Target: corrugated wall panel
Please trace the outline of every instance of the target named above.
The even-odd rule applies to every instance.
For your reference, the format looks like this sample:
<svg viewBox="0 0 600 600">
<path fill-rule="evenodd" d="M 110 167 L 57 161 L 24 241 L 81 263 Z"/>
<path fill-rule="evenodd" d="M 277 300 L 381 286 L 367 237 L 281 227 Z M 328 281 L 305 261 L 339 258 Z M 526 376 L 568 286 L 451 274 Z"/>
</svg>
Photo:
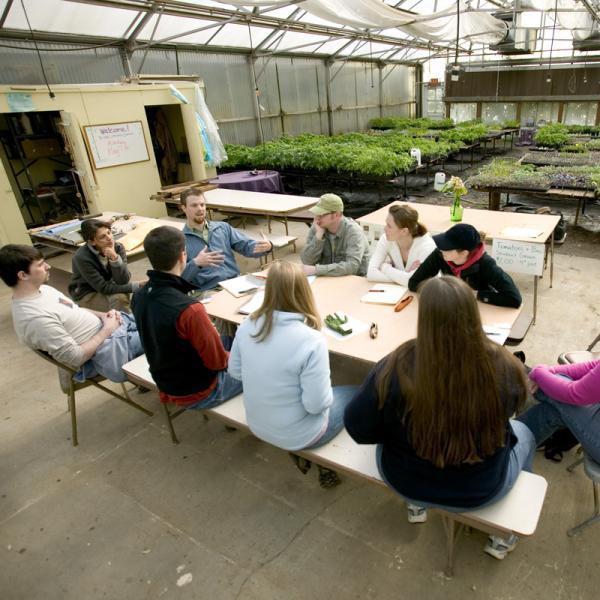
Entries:
<svg viewBox="0 0 600 600">
<path fill-rule="evenodd" d="M 92 50 L 80 50 L 78 46 L 61 44 L 39 43 L 43 63 L 47 78 L 50 84 L 93 83 L 110 83 L 120 80 L 124 73 L 119 50 L 115 48 L 99 48 Z M 2 43 L 15 48 L 0 47 L 0 54 L 0 84 L 43 84 L 44 80 L 40 67 L 39 60 L 36 51 L 24 49 L 33 47 L 29 42 L 11 41 Z"/>
<path fill-rule="evenodd" d="M 383 116 L 415 116 L 415 73 L 413 67 L 399 66 L 388 66 L 383 69 L 383 77 L 385 77 L 382 90 L 383 102 L 382 112 Z"/>
<path fill-rule="evenodd" d="M 130 59 L 132 73 L 137 74 L 150 74 L 173 75 L 177 75 L 177 67 L 176 54 L 174 50 L 164 49 L 158 49 L 150 48 L 147 52 L 144 50 L 134 51 Z"/>
</svg>

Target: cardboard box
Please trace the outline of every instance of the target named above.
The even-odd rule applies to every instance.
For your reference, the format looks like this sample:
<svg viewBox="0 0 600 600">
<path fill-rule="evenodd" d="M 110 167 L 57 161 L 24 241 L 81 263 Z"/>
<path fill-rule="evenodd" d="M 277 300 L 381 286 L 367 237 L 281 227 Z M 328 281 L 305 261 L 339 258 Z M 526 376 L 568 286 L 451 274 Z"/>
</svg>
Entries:
<svg viewBox="0 0 600 600">
<path fill-rule="evenodd" d="M 60 155 L 62 154 L 62 150 L 60 142 L 57 138 L 39 138 L 37 139 L 25 139 L 21 141 L 22 150 L 26 158 L 31 159 Z"/>
</svg>

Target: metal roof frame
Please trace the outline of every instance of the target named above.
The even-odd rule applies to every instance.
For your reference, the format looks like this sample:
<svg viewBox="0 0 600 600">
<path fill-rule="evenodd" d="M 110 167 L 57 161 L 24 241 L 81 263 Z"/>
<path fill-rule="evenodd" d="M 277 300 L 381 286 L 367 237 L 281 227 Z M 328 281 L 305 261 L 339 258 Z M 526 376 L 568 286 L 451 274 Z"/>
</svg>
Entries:
<svg viewBox="0 0 600 600">
<path fill-rule="evenodd" d="M 265 58 L 267 62 L 274 56 L 303 56 L 345 63 L 353 60 L 373 62 L 381 64 L 406 64 L 412 66 L 456 52 L 456 42 L 445 44 L 434 43 L 412 37 L 395 37 L 385 33 L 386 29 L 361 29 L 302 20 L 308 13 L 302 7 L 302 1 L 253 8 L 204 5 L 182 0 L 62 0 L 66 2 L 132 11 L 133 16 L 122 37 L 95 36 L 34 30 L 36 41 L 59 42 L 82 45 L 82 50 L 100 46 L 115 46 L 130 56 L 135 52 L 158 48 L 249 54 L 257 58 Z M 272 30 L 254 46 L 211 45 L 212 40 L 230 23 Z M 154 40 L 162 16 L 179 17 L 204 21 L 202 26 Z M 459 47 L 460 56 L 491 63 L 517 64 L 514 58 L 508 59 L 486 55 L 486 46 L 477 42 Z M 5 25 L 11 9 L 19 3 L 8 0 L 0 17 L 0 39 L 32 40 L 32 36 L 26 29 L 7 29 Z M 519 58 L 519 63 L 538 64 L 547 60 L 543 55 L 549 50 L 542 45 L 545 35 L 552 28 L 546 18 L 537 35 L 542 44 L 535 56 Z M 485 10 L 514 11 L 514 0 L 476 0 L 476 6 Z M 312 34 L 323 38 L 292 45 L 281 49 L 287 33 Z M 600 22 L 600 0 L 580 0 L 582 7 Z M 215 28 L 214 34 L 201 43 L 178 42 L 181 38 Z M 584 51 L 570 57 L 573 62 L 591 61 L 595 56 L 594 51 Z M 368 43 L 383 44 L 389 48 L 366 53 L 357 53 Z M 345 41 L 341 46 L 328 53 L 319 51 L 323 46 L 336 40 Z M 146 30 L 155 18 L 150 39 L 139 40 L 140 35 Z M 275 16 L 268 13 L 290 7 L 288 17 Z M 427 0 L 418 0 L 411 5 L 411 13 Z M 408 4 L 408 0 L 401 0 L 387 5 L 397 7 Z M 428 56 L 410 56 L 419 51 L 428 51 Z M 438 9 L 438 0 L 434 0 L 433 11 Z M 544 14 L 552 19 L 553 9 Z M 429 0 L 426 10 L 430 10 L 433 6 Z M 350 54 L 344 54 L 350 48 Z"/>
</svg>

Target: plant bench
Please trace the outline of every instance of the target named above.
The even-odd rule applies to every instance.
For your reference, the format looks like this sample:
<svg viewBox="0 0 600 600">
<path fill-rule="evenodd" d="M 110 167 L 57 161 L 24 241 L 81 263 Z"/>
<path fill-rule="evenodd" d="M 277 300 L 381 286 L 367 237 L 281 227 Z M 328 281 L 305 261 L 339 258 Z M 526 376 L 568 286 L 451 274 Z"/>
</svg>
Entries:
<svg viewBox="0 0 600 600">
<path fill-rule="evenodd" d="M 522 471 L 512 490 L 498 502 L 483 508 L 463 513 L 455 513 L 437 509 L 429 509 L 441 515 L 446 535 L 446 575 L 453 576 L 455 544 L 464 526 L 472 527 L 490 534 L 505 536 L 512 534 L 520 536 L 530 536 L 535 532 L 545 497 L 548 482 L 542 476 Z M 344 428 L 331 442 L 317 449 L 295 451 L 295 453 L 319 464 L 377 484 L 386 487 L 377 469 L 374 445 L 357 445 Z M 242 393 L 221 405 L 203 412 L 211 415 L 238 429 L 249 431 L 246 419 Z M 132 383 L 158 390 L 151 376 L 145 354 L 124 365 L 123 369 Z M 171 420 L 183 412 L 182 408 L 172 415 L 164 404 L 169 427 L 174 441 L 176 440 Z"/>
</svg>

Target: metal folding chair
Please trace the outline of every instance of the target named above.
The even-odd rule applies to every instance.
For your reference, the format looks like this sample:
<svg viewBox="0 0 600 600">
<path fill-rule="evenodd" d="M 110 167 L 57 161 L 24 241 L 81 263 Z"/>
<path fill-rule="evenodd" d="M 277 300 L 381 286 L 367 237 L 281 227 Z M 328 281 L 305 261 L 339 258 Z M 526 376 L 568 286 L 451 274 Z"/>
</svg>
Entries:
<svg viewBox="0 0 600 600">
<path fill-rule="evenodd" d="M 153 413 L 130 398 L 128 391 L 123 383 L 120 384 L 122 388 L 123 392 L 120 394 L 102 384 L 107 379 L 101 376 L 97 376 L 80 383 L 72 380 L 77 371 L 53 358 L 53 357 L 44 351 L 40 350 L 33 350 L 37 355 L 49 362 L 58 368 L 59 381 L 61 389 L 67 396 L 68 408 L 71 416 L 72 442 L 73 446 L 77 446 L 78 442 L 77 423 L 76 414 L 75 393 L 90 386 L 94 386 L 123 402 L 139 410 L 149 416 L 153 416 Z"/>
<path fill-rule="evenodd" d="M 559 364 L 571 364 L 581 362 L 585 362 L 598 359 L 600 358 L 600 351 L 593 351 L 594 348 L 600 340 L 600 333 L 596 337 L 587 348 L 586 350 L 580 351 L 571 351 L 560 354 L 558 358 Z"/>
</svg>

